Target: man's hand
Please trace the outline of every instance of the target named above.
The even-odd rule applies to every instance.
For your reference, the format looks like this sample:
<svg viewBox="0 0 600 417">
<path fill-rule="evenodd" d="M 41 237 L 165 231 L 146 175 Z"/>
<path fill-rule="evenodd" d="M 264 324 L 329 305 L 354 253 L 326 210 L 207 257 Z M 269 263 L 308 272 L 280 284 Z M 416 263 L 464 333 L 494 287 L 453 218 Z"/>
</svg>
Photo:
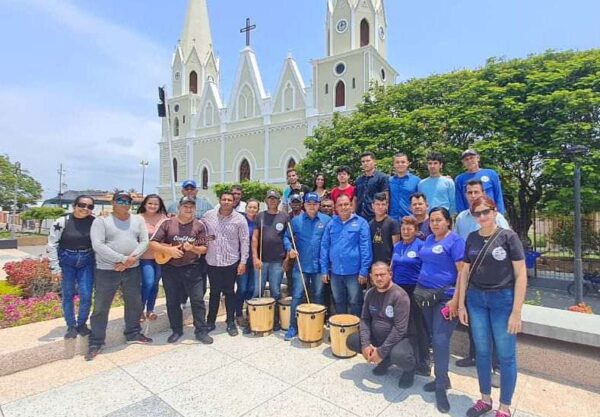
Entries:
<svg viewBox="0 0 600 417">
<path fill-rule="evenodd" d="M 326 274 L 322 276 L 322 280 L 324 284 L 328 284 L 330 281 L 330 277 Z"/>
<path fill-rule="evenodd" d="M 297 252 L 293 249 L 288 252 L 288 257 L 291 259 L 295 259 L 297 256 Z"/>
<path fill-rule="evenodd" d="M 168 247 L 167 251 L 172 258 L 174 259 L 178 259 L 182 258 L 184 254 L 182 250 L 177 246 L 171 246 L 173 247 Z"/>
<path fill-rule="evenodd" d="M 379 364 L 383 359 L 381 358 L 377 349 L 373 347 L 371 354 L 369 358 L 369 362 L 376 363 L 374 364 Z"/>
<path fill-rule="evenodd" d="M 369 278 L 359 275 L 358 280 L 359 284 L 361 285 L 365 285 L 367 283 L 368 279 Z"/>
<path fill-rule="evenodd" d="M 372 354 L 374 347 L 371 345 L 368 346 L 362 349 L 362 354 L 366 361 L 369 362 L 370 362 L 370 358 Z"/>
<path fill-rule="evenodd" d="M 134 256 L 131 255 L 127 257 L 127 258 L 123 263 L 123 264 L 125 267 L 126 268 L 130 268 L 134 265 L 137 260 Z"/>
<path fill-rule="evenodd" d="M 260 270 L 262 269 L 262 261 L 259 259 L 255 258 L 253 262 L 254 266 L 255 269 Z"/>
<path fill-rule="evenodd" d="M 237 275 L 239 276 L 243 275 L 246 271 L 246 265 L 241 263 L 238 266 L 237 271 Z"/>
<path fill-rule="evenodd" d="M 122 262 L 115 264 L 115 266 L 114 270 L 118 272 L 121 272 L 127 269 L 127 268 L 124 263 L 120 263 Z"/>
<path fill-rule="evenodd" d="M 197 247 L 196 248 L 195 253 L 199 255 L 203 255 L 207 253 L 208 246 L 202 245 Z"/>
</svg>

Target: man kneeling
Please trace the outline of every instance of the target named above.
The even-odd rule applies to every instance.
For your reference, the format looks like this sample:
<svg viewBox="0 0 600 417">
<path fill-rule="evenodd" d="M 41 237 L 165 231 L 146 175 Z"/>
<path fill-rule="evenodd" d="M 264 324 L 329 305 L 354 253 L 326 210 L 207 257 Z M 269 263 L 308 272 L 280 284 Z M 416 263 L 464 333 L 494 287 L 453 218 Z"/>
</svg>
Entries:
<svg viewBox="0 0 600 417">
<path fill-rule="evenodd" d="M 384 375 L 391 364 L 396 364 L 403 372 L 399 382 L 399 387 L 407 388 L 413 385 L 415 369 L 415 360 L 413 351 L 407 335 L 410 305 L 410 300 L 406 292 L 401 288 L 393 283 L 389 266 L 383 262 L 377 262 L 372 265 L 370 274 L 374 287 L 369 290 L 365 297 L 359 328 L 359 332 L 348 336 L 347 347 L 357 353 L 361 353 L 366 360 L 377 365 L 373 370 L 374 375 Z"/>
</svg>

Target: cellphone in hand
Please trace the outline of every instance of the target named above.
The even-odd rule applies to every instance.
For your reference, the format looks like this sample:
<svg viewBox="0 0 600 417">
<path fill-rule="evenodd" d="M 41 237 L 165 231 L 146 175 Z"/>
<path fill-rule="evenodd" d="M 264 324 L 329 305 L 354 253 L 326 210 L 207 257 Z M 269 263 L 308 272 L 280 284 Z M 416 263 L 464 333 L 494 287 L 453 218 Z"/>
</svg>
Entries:
<svg viewBox="0 0 600 417">
<path fill-rule="evenodd" d="M 450 318 L 450 310 L 449 306 L 445 305 L 440 311 L 441 315 L 447 320 L 451 319 Z"/>
</svg>

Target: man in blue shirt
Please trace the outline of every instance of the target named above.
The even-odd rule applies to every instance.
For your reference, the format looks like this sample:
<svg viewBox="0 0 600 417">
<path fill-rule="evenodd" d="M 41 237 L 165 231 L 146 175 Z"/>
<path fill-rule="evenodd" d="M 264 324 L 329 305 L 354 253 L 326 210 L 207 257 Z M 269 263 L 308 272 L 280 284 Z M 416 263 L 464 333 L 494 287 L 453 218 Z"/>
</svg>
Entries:
<svg viewBox="0 0 600 417">
<path fill-rule="evenodd" d="M 471 213 L 469 207 L 459 213 L 455 220 L 455 227 L 454 231 L 462 237 L 466 241 L 470 233 L 478 230 L 481 228 Z M 485 195 L 483 189 L 484 186 L 481 180 L 471 179 L 466 186 L 466 199 L 469 205 L 470 206 L 476 199 Z M 505 229 L 510 229 L 508 222 L 502 214 L 498 212 L 496 215 L 496 224 Z"/>
<path fill-rule="evenodd" d="M 389 216 L 399 222 L 405 216 L 411 215 L 410 210 L 410 196 L 417 191 L 420 178 L 414 175 L 408 171 L 410 161 L 407 155 L 403 153 L 399 153 L 394 156 L 393 162 L 394 174 L 389 179 L 390 205 Z"/>
<path fill-rule="evenodd" d="M 192 198 L 196 200 L 196 218 L 201 219 L 207 211 L 211 210 L 215 207 L 203 196 L 198 197 L 198 191 L 197 184 L 193 179 L 189 179 L 182 182 L 181 194 L 184 197 Z M 176 215 L 178 214 L 178 202 L 176 201 L 169 206 L 168 211 L 169 214 Z"/>
<path fill-rule="evenodd" d="M 320 198 L 317 193 L 311 192 L 304 195 L 304 211 L 290 221 L 297 252 L 294 248 L 289 226 L 284 237 L 284 246 L 290 259 L 297 259 L 292 274 L 292 296 L 290 326 L 285 335 L 285 340 L 290 340 L 297 336 L 297 328 L 296 309 L 301 302 L 304 295 L 304 288 L 298 262 L 302 268 L 306 287 L 310 292 L 310 300 L 314 303 L 324 305 L 324 283 L 319 275 L 320 267 L 321 240 L 326 226 L 332 218 L 319 212 Z"/>
<path fill-rule="evenodd" d="M 480 168 L 480 156 L 475 150 L 469 149 L 462 153 L 462 163 L 467 171 L 457 176 L 455 184 L 456 188 L 456 208 L 458 212 L 468 209 L 469 205 L 466 196 L 466 191 L 467 183 L 473 179 L 482 181 L 483 187 L 483 192 L 496 203 L 498 212 L 504 215 L 505 211 L 502 188 L 498 174 L 494 170 L 490 169 Z"/>
<path fill-rule="evenodd" d="M 418 187 L 418 191 L 424 194 L 431 208 L 444 207 L 449 211 L 451 215 L 456 214 L 455 199 L 455 185 L 451 178 L 442 175 L 443 163 L 443 156 L 437 152 L 430 152 L 427 157 L 427 166 L 430 176 L 420 181 Z"/>
<path fill-rule="evenodd" d="M 361 155 L 360 161 L 364 174 L 357 179 L 355 183 L 355 187 L 354 212 L 368 221 L 375 217 L 372 209 L 372 204 L 375 194 L 381 192 L 389 193 L 388 176 L 381 172 L 376 170 L 376 160 L 373 152 L 366 152 Z"/>
<path fill-rule="evenodd" d="M 330 279 L 337 314 L 344 314 L 348 312 L 348 303 L 350 307 L 350 314 L 360 316 L 363 300 L 362 285 L 366 284 L 369 270 L 372 262 L 372 254 L 370 230 L 366 220 L 352 212 L 352 204 L 347 195 L 340 195 L 336 202 L 337 215 L 327 224 L 322 238 L 320 260 L 321 273 L 326 284 Z M 331 277 L 328 275 L 331 270 Z"/>
</svg>

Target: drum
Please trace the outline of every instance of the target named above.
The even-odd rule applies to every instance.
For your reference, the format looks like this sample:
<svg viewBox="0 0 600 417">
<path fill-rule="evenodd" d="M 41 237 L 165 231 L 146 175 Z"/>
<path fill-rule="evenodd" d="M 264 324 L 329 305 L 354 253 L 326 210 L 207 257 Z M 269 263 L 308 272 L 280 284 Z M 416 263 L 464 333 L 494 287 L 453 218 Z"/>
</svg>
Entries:
<svg viewBox="0 0 600 417">
<path fill-rule="evenodd" d="M 279 316 L 280 322 L 280 326 L 282 330 L 288 330 L 290 325 L 291 311 L 291 305 L 292 297 L 286 297 L 279 300 L 278 301 Z"/>
<path fill-rule="evenodd" d="M 336 314 L 338 315 L 331 316 L 328 321 L 330 326 L 330 337 L 331 347 L 333 355 L 339 358 L 351 358 L 357 354 L 346 347 L 346 342 L 350 335 L 359 331 L 359 327 L 360 319 L 354 315 L 348 314 Z"/>
<path fill-rule="evenodd" d="M 275 310 L 275 300 L 272 298 L 254 298 L 247 301 L 250 327 L 250 330 L 256 334 L 265 335 L 263 334 L 268 334 L 273 331 Z"/>
<path fill-rule="evenodd" d="M 319 346 L 322 342 L 323 338 L 325 317 L 326 307 L 318 304 L 306 304 L 301 304 L 297 307 L 296 314 L 298 325 L 298 339 L 305 347 L 314 347 Z"/>
</svg>

